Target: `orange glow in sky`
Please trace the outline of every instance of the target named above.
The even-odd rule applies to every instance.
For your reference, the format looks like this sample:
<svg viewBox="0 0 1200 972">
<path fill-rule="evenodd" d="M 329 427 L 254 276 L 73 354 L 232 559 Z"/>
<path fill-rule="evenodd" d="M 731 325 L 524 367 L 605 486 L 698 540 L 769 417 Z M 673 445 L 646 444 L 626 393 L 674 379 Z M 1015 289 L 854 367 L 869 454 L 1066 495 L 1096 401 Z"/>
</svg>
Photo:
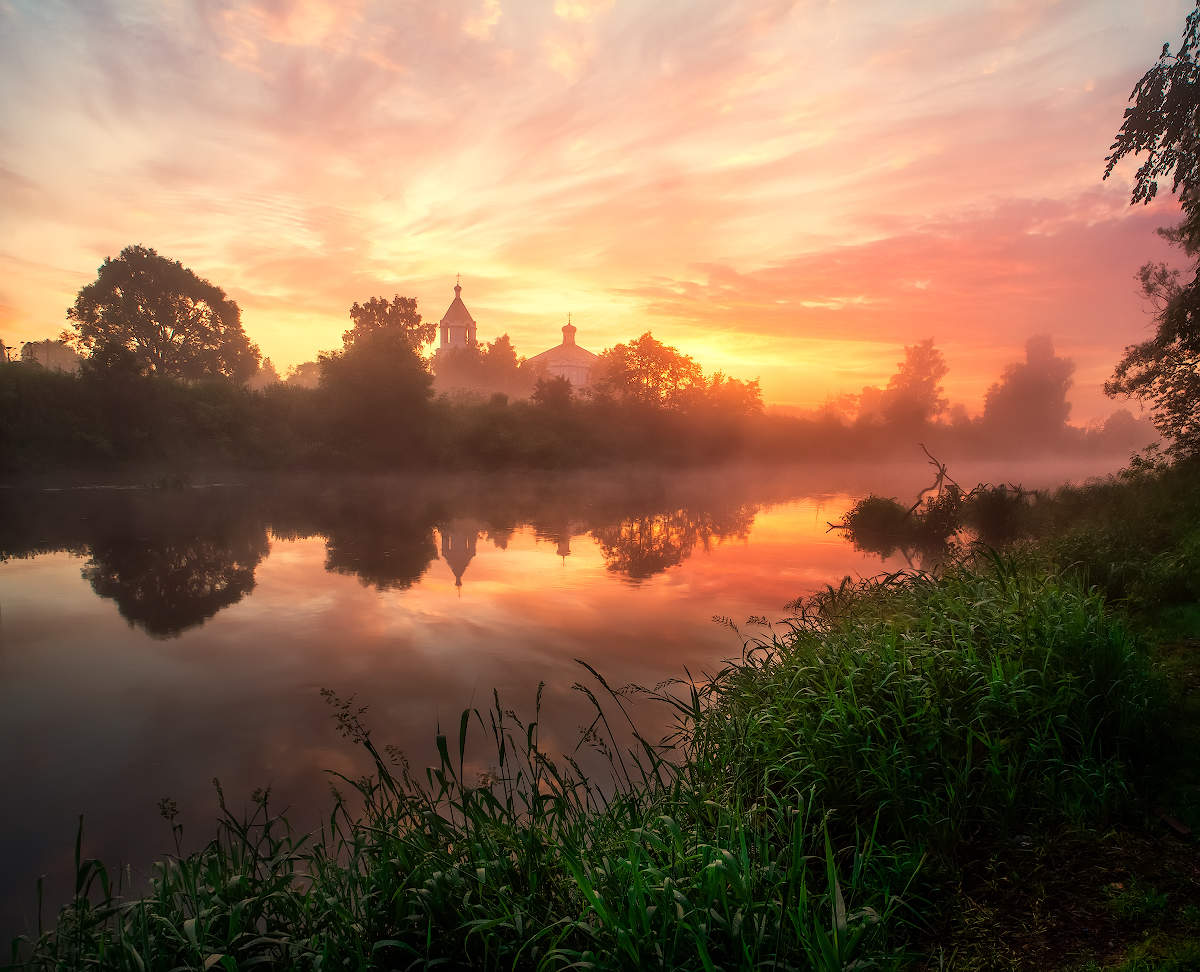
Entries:
<svg viewBox="0 0 1200 972">
<path fill-rule="evenodd" d="M 1142 338 L 1150 322 L 1132 281 L 1141 263 L 1169 255 L 1152 230 L 1175 219 L 1174 201 L 1130 209 L 1128 163 L 1104 184 L 1099 178 L 1131 88 L 1167 41 L 1176 42 L 1191 0 L 989 0 L 952 2 L 501 0 L 400 4 L 379 0 L 100 0 L 94 3 L 0 0 L 0 336 L 8 345 L 58 335 L 75 292 L 127 244 L 147 244 L 221 286 L 242 306 L 244 328 L 281 371 L 339 343 L 351 303 L 381 294 L 416 296 L 426 317 L 441 317 L 458 271 L 482 341 L 506 331 L 527 357 L 555 344 L 569 311 L 582 345 L 596 352 L 648 330 L 713 369 L 761 381 L 767 403 L 804 407 L 887 380 L 906 345 L 932 336 L 949 362 L 948 396 L 977 413 L 985 389 L 1039 332 L 1077 362 L 1073 421 L 1089 421 L 1113 410 L 1100 388 L 1124 346 Z"/>
</svg>

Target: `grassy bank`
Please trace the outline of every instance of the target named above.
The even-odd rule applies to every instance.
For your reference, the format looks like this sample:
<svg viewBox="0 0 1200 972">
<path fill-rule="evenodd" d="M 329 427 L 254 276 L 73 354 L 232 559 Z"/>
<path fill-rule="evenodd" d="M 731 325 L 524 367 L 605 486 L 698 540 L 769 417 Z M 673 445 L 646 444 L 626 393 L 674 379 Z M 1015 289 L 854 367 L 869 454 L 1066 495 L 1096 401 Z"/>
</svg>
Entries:
<svg viewBox="0 0 1200 972">
<path fill-rule="evenodd" d="M 457 732 L 438 738 L 440 766 L 416 771 L 374 740 L 354 704 L 329 697 L 344 733 L 373 756 L 376 772 L 367 780 L 346 780 L 319 834 L 295 835 L 263 795 L 249 821 L 225 812 L 215 840 L 202 852 L 162 861 L 145 896 L 122 899 L 103 865 L 79 859 L 76 897 L 39 941 L 21 946 L 29 967 L 138 969 L 211 968 L 792 968 L 1007 967 L 976 925 L 1003 926 L 1003 911 L 972 883 L 1021 879 L 1023 865 L 1055 839 L 1083 849 L 1065 867 L 1094 855 L 1105 834 L 1136 832 L 1163 798 L 1187 809 L 1188 782 L 1171 763 L 1171 746 L 1188 732 L 1170 713 L 1188 715 L 1152 653 L 1166 604 L 1185 625 L 1192 590 L 1169 569 L 1190 542 L 1187 530 L 1161 531 L 1127 557 L 1134 566 L 1114 573 L 1110 553 L 1141 516 L 1183 523 L 1195 500 L 1186 470 L 1061 495 L 1036 507 L 1022 532 L 1043 531 L 1041 542 L 1006 554 L 978 553 L 931 577 L 919 573 L 839 586 L 795 605 L 794 617 L 748 642 L 744 656 L 702 684 L 680 683 L 649 693 L 676 715 L 675 733 L 663 743 L 642 740 L 626 719 L 622 696 L 597 676 L 588 683 L 596 717 L 585 742 L 608 756 L 609 775 L 589 780 L 575 761 L 540 750 L 536 718 L 524 722 L 502 707 L 464 713 Z M 1167 891 L 1142 884 L 1113 891 L 1106 909 L 1153 909 Z M 491 767 L 481 779 L 466 771 L 469 762 Z"/>
</svg>

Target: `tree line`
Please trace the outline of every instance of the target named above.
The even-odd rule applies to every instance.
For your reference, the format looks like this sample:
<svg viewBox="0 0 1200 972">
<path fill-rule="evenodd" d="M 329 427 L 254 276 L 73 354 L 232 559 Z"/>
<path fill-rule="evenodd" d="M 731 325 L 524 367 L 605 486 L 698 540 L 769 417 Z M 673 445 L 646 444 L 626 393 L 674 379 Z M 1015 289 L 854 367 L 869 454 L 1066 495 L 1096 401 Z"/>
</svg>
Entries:
<svg viewBox="0 0 1200 972">
<path fill-rule="evenodd" d="M 341 344 L 283 382 L 242 328 L 239 308 L 219 287 L 147 247 L 131 246 L 101 265 L 96 281 L 82 288 L 67 315 L 75 330 L 64 336 L 85 355 L 77 375 L 15 365 L 0 366 L 0 464 L 10 473 L 134 463 L 213 463 L 262 468 L 572 467 L 630 460 L 705 462 L 726 459 L 858 459 L 910 452 L 915 442 L 928 441 L 947 454 L 1027 454 L 1068 449 L 1127 453 L 1146 444 L 1154 433 L 1125 411 L 1089 431 L 1068 425 L 1072 362 L 1055 354 L 1049 338 L 1030 338 L 1025 361 L 1011 364 L 987 393 L 983 415 L 972 420 L 961 406 L 950 407 L 941 383 L 949 368 L 931 339 L 907 347 L 890 382 L 804 416 L 765 412 L 759 383 L 706 372 L 694 359 L 647 333 L 602 352 L 586 389 L 534 369 L 518 357 L 506 334 L 488 344 L 425 355 L 437 325 L 422 318 L 415 298 L 398 296 L 352 304 Z"/>
<path fill-rule="evenodd" d="M 0 468 L 10 472 L 115 462 L 205 459 L 262 467 L 573 466 L 627 459 L 699 461 L 723 458 L 873 458 L 925 439 L 945 455 L 1140 449 L 1143 462 L 1187 461 L 1200 452 L 1200 4 L 1187 18 L 1178 50 L 1165 45 L 1157 62 L 1136 84 L 1103 172 L 1106 179 L 1126 156 L 1146 156 L 1134 179 L 1131 203 L 1148 203 L 1157 196 L 1158 180 L 1169 177 L 1182 206 L 1182 223 L 1158 231 L 1190 260 L 1187 271 L 1149 262 L 1138 273 L 1139 288 L 1156 309 L 1153 336 L 1126 349 L 1105 391 L 1145 402 L 1160 442 L 1127 410 L 1117 411 L 1102 427 L 1085 430 L 1068 424 L 1073 366 L 1044 335 L 1028 339 L 1024 361 L 1011 363 L 988 391 L 980 417 L 948 402 L 941 383 L 949 368 L 931 339 L 907 347 L 890 381 L 804 417 L 765 413 L 758 382 L 705 373 L 694 359 L 646 334 L 600 354 L 587 390 L 529 368 L 504 334 L 489 344 L 423 357 L 437 326 L 421 318 L 415 298 L 397 296 L 353 304 L 341 347 L 293 370 L 285 383 L 244 332 L 238 306 L 222 289 L 146 246 L 130 246 L 100 266 L 96 280 L 81 289 L 67 315 L 74 328 L 63 337 L 85 356 L 77 375 L 0 362 Z M 444 393 L 457 387 L 491 393 L 471 399 Z"/>
</svg>

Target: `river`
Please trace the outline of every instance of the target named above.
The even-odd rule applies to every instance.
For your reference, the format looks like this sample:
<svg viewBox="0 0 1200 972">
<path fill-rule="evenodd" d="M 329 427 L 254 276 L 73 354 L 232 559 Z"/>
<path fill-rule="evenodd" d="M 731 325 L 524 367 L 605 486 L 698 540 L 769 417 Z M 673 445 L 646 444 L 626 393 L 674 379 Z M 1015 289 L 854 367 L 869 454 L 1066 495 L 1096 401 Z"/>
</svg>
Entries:
<svg viewBox="0 0 1200 972">
<path fill-rule="evenodd" d="M 170 827 L 157 812 L 160 798 L 175 800 L 190 847 L 208 838 L 217 809 L 211 781 L 218 777 L 233 807 L 248 805 L 253 789 L 271 786 L 271 802 L 308 828 L 330 804 L 328 769 L 356 775 L 370 769 L 361 752 L 339 737 L 321 688 L 355 699 L 378 742 L 397 744 L 417 767 L 434 760 L 437 725 L 456 733 L 462 709 L 490 706 L 494 688 L 506 705 L 529 717 L 539 681 L 546 684 L 541 721 L 544 748 L 571 752 L 590 717 L 587 699 L 571 686 L 590 677 L 575 659 L 587 660 L 613 684 L 653 684 L 688 672 L 698 678 L 741 650 L 744 637 L 767 632 L 748 617 L 782 618 L 787 603 L 839 579 L 911 566 L 902 551 L 886 559 L 855 549 L 827 526 L 867 491 L 908 499 L 931 479 L 927 464 L 743 467 L 688 472 L 636 469 L 607 473 L 476 477 L 262 478 L 168 489 L 0 490 L 0 777 L 7 791 L 0 812 L 0 942 L 36 926 L 36 878 L 45 874 L 47 921 L 69 893 L 78 816 L 84 817 L 84 855 L 132 865 L 135 884 L 171 845 Z M 951 470 L 962 483 L 1013 481 L 1040 488 L 1113 470 L 1116 459 L 1073 464 L 967 465 Z M 663 714 L 633 705 L 647 735 L 661 731 Z M 488 768 L 486 748 L 467 750 L 476 770 Z M 732 618 L 741 634 L 713 618 Z"/>
</svg>

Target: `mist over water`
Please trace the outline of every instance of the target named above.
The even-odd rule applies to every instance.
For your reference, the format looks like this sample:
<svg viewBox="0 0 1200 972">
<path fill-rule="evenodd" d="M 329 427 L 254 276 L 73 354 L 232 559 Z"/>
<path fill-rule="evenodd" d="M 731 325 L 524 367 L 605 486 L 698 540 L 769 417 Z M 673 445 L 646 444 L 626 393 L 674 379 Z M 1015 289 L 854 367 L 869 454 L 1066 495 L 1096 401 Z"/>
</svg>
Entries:
<svg viewBox="0 0 1200 972">
<path fill-rule="evenodd" d="M 631 469 L 610 473 L 436 478 L 266 479 L 234 485 L 170 489 L 6 490 L 0 524 L 0 725 L 0 773 L 10 787 L 0 839 L 6 870 L 0 889 L 0 936 L 33 930 L 36 876 L 47 874 L 47 921 L 66 897 L 77 815 L 85 815 L 85 855 L 134 865 L 136 875 L 170 848 L 170 831 L 155 806 L 166 795 L 178 802 L 189 845 L 206 840 L 217 808 L 210 781 L 218 776 L 233 807 L 248 803 L 252 789 L 270 784 L 274 807 L 292 806 L 298 824 L 313 827 L 329 804 L 326 769 L 356 776 L 370 766 L 338 735 L 319 689 L 356 696 L 379 743 L 395 743 L 417 767 L 434 760 L 437 727 L 455 734 L 463 707 L 489 707 L 495 688 L 504 705 L 529 718 L 538 681 L 546 681 L 541 737 L 549 750 L 572 751 L 588 715 L 586 700 L 570 687 L 587 676 L 574 659 L 588 660 L 614 685 L 701 674 L 741 650 L 741 638 L 711 618 L 726 615 L 751 637 L 748 616 L 783 617 L 785 603 L 847 575 L 867 575 L 907 566 L 901 555 L 883 559 L 855 549 L 828 526 L 868 491 L 908 499 L 930 480 L 924 458 L 896 465 L 734 467 L 685 473 Z M 961 483 L 1016 481 L 1035 489 L 1110 471 L 1120 462 L 1090 458 L 1085 463 L 959 464 L 951 470 Z M 633 704 L 649 736 L 666 716 Z"/>
</svg>

